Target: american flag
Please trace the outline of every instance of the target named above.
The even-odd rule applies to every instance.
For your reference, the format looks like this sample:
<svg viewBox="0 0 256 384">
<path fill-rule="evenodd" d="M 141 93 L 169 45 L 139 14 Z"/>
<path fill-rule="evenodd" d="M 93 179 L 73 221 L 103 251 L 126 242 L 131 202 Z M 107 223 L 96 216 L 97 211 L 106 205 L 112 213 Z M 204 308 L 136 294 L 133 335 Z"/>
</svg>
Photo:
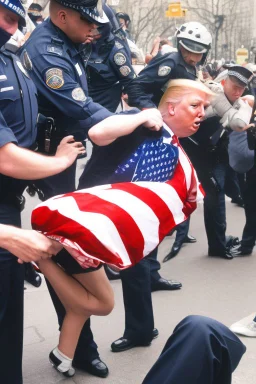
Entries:
<svg viewBox="0 0 256 384">
<path fill-rule="evenodd" d="M 102 262 L 124 269 L 137 263 L 155 249 L 169 232 L 177 225 L 184 221 L 196 208 L 197 202 L 203 198 L 203 192 L 197 178 L 195 170 L 180 145 L 176 144 L 179 152 L 179 159 L 171 180 L 164 182 L 153 182 L 149 181 L 129 182 L 105 185 L 76 191 L 72 193 L 56 196 L 42 203 L 32 211 L 32 225 L 34 229 L 41 232 L 47 236 L 60 242 L 83 268 L 96 267 Z"/>
</svg>

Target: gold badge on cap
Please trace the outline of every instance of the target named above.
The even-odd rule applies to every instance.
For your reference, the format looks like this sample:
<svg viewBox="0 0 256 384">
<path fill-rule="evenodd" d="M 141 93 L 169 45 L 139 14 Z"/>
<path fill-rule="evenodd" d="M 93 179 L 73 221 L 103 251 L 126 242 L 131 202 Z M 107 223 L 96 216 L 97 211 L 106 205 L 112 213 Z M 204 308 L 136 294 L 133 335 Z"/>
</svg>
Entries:
<svg viewBox="0 0 256 384">
<path fill-rule="evenodd" d="M 120 73 L 124 76 L 126 76 L 124 77 L 128 76 L 131 71 L 131 69 L 127 66 L 122 66 L 120 69 Z"/>
<path fill-rule="evenodd" d="M 126 58 L 124 54 L 120 53 L 116 53 L 114 56 L 114 61 L 117 65 L 121 66 L 125 64 L 126 62 Z"/>
<path fill-rule="evenodd" d="M 86 96 L 82 88 L 78 87 L 74 89 L 73 88 L 72 94 L 72 98 L 77 101 L 82 101 L 82 102 L 86 100 Z"/>
<path fill-rule="evenodd" d="M 53 89 L 57 89 L 61 88 L 64 84 L 63 72 L 61 69 L 57 68 L 52 68 L 46 71 L 46 82 L 47 86 Z"/>
<path fill-rule="evenodd" d="M 167 76 L 171 71 L 171 67 L 167 66 L 160 66 L 158 72 L 158 76 Z"/>
</svg>

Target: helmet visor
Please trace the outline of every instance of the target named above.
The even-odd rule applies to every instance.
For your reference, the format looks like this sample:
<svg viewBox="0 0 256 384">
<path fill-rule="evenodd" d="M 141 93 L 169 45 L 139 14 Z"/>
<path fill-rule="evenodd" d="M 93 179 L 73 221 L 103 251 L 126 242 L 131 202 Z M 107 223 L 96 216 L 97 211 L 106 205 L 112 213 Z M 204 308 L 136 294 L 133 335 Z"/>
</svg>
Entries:
<svg viewBox="0 0 256 384">
<path fill-rule="evenodd" d="M 179 41 L 179 44 L 183 46 L 184 48 L 190 52 L 200 54 L 206 53 L 208 51 L 207 47 L 201 44 L 191 40 L 185 39 L 183 39 Z"/>
</svg>

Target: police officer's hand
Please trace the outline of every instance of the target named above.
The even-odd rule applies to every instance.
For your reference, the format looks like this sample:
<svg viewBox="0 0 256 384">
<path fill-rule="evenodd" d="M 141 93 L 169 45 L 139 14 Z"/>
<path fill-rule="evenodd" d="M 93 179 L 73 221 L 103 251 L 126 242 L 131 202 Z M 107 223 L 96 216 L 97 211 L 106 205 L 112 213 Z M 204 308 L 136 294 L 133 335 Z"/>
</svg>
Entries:
<svg viewBox="0 0 256 384">
<path fill-rule="evenodd" d="M 10 226 L 1 226 L 1 247 L 7 249 L 11 253 L 17 257 L 19 263 L 35 261 L 48 258 L 57 254 L 61 250 L 62 246 L 58 242 L 54 241 L 39 233 L 33 230 L 26 230 Z"/>
<path fill-rule="evenodd" d="M 60 158 L 58 159 L 63 159 L 64 165 L 64 169 L 67 168 L 72 165 L 72 164 L 76 159 L 78 155 L 83 154 L 85 153 L 85 149 L 82 143 L 80 142 L 76 142 L 74 141 L 74 137 L 70 135 L 62 139 L 58 147 L 55 156 L 56 157 Z"/>
<path fill-rule="evenodd" d="M 160 112 L 155 108 L 152 108 L 144 110 L 143 111 L 139 113 L 141 113 L 145 119 L 145 121 L 143 124 L 145 127 L 153 131 L 159 131 L 161 128 L 163 124 L 163 120 Z"/>
</svg>

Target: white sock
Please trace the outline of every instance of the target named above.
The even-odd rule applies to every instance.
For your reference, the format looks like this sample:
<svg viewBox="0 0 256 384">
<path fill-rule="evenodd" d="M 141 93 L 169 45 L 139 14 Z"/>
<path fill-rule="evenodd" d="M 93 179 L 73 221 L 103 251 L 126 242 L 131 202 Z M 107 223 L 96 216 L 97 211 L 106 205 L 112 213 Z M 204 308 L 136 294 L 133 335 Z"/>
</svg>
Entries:
<svg viewBox="0 0 256 384">
<path fill-rule="evenodd" d="M 71 359 L 64 354 L 56 347 L 53 351 L 52 351 L 55 356 L 61 361 L 61 364 L 56 368 L 61 372 L 67 372 L 72 366 L 72 359 Z"/>
</svg>

